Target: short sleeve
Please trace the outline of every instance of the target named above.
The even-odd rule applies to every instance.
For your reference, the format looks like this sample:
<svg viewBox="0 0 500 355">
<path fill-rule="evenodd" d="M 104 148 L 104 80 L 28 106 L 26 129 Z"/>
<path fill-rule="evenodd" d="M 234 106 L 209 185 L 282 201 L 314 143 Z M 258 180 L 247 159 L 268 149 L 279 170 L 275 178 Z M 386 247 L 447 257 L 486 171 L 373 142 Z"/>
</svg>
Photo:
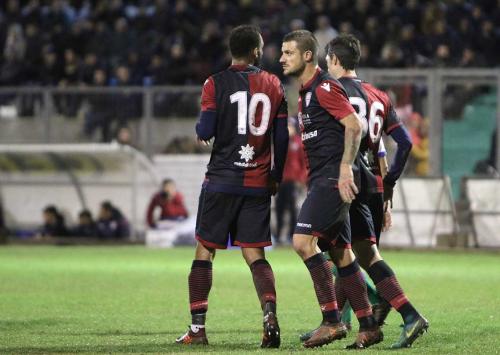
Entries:
<svg viewBox="0 0 500 355">
<path fill-rule="evenodd" d="M 215 86 L 215 85 L 214 81 L 212 77 L 209 77 L 205 82 L 202 89 L 201 102 L 201 111 L 215 111 L 216 109 Z"/>
<path fill-rule="evenodd" d="M 389 105 L 387 110 L 386 119 L 384 123 L 384 132 L 389 135 L 391 131 L 398 127 L 402 124 L 400 119 L 395 111 L 391 102 L 387 103 Z"/>
<path fill-rule="evenodd" d="M 347 95 L 345 91 L 341 86 L 336 83 L 332 81 L 325 81 L 318 85 L 315 91 L 319 104 L 331 115 L 336 119 L 340 120 L 353 113 L 355 113 L 355 110 L 350 103 Z"/>
</svg>

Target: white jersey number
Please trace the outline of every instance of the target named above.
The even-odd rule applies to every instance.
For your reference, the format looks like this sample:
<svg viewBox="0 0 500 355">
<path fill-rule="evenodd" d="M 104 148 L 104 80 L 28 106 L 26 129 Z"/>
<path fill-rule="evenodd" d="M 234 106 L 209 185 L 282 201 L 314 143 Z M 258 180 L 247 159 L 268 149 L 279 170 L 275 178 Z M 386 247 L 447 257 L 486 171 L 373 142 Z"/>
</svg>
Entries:
<svg viewBox="0 0 500 355">
<path fill-rule="evenodd" d="M 384 107 L 382 103 L 378 101 L 372 103 L 368 117 L 367 116 L 367 105 L 365 101 L 360 97 L 350 97 L 349 100 L 352 106 L 356 108 L 361 119 L 363 130 L 362 136 L 365 137 L 368 132 L 373 143 L 376 143 L 380 140 L 382 132 L 382 124 L 383 118 L 379 113 L 384 111 Z"/>
<path fill-rule="evenodd" d="M 230 98 L 231 103 L 238 103 L 238 134 L 245 135 L 247 132 L 247 119 L 248 121 L 248 126 L 251 134 L 255 136 L 260 136 L 265 134 L 267 130 L 271 112 L 271 102 L 268 96 L 263 93 L 255 93 L 251 98 L 249 104 L 247 97 L 248 93 L 245 91 L 238 91 L 231 95 Z M 255 118 L 257 107 L 261 102 L 262 106 L 262 116 L 260 125 L 257 127 L 255 124 Z"/>
</svg>

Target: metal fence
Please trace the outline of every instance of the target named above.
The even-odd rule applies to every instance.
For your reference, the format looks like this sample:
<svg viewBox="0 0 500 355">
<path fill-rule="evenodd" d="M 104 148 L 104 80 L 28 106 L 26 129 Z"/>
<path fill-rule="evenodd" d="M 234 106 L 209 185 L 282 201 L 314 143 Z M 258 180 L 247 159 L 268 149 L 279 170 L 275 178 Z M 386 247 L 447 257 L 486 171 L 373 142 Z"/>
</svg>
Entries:
<svg viewBox="0 0 500 355">
<path fill-rule="evenodd" d="M 179 136 L 194 137 L 193 127 L 199 108 L 200 86 L 163 86 L 159 87 L 66 87 L 62 88 L 32 87 L 0 87 L 0 139 L 2 143 L 60 143 L 105 141 L 112 138 L 117 127 L 126 124 L 133 127 L 135 138 L 134 143 L 149 156 L 163 151 L 168 142 Z M 464 107 L 475 98 L 474 92 L 485 92 L 496 97 L 496 116 L 492 125 L 500 128 L 500 69 L 360 69 L 360 77 L 394 93 L 394 99 L 403 113 L 406 106 L 425 117 L 429 125 L 428 139 L 429 143 L 429 166 L 426 175 L 434 176 L 443 174 L 443 123 L 446 117 L 446 107 Z M 296 90 L 289 86 L 288 90 L 291 115 L 296 112 Z M 500 135 L 497 135 L 496 167 L 500 166 Z M 478 117 L 479 126 L 484 122 L 482 117 Z"/>
</svg>

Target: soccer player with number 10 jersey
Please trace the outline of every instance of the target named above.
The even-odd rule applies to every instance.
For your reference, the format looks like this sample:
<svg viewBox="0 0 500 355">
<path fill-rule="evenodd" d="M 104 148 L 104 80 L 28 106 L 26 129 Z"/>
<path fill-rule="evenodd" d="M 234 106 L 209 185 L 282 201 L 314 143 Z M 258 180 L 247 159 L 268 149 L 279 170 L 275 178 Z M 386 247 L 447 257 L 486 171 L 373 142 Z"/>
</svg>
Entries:
<svg viewBox="0 0 500 355">
<path fill-rule="evenodd" d="M 276 294 L 273 270 L 265 258 L 264 247 L 271 245 L 270 226 L 270 196 L 275 193 L 281 180 L 288 147 L 287 106 L 284 89 L 277 77 L 257 67 L 263 48 L 263 38 L 254 26 L 243 25 L 233 29 L 230 35 L 229 44 L 233 64 L 225 70 L 209 77 L 203 86 L 200 118 L 196 130 L 199 140 L 207 144 L 214 137 L 213 147 L 204 182 L 200 193 L 196 227 L 197 246 L 189 277 L 189 298 L 192 323 L 187 332 L 175 341 L 180 344 L 208 344 L 205 328 L 205 320 L 208 307 L 208 298 L 212 283 L 212 264 L 216 249 L 226 249 L 228 242 L 241 247 L 243 256 L 250 269 L 263 312 L 263 334 L 261 348 L 278 348 L 280 344 L 280 331 L 276 314 Z"/>
</svg>

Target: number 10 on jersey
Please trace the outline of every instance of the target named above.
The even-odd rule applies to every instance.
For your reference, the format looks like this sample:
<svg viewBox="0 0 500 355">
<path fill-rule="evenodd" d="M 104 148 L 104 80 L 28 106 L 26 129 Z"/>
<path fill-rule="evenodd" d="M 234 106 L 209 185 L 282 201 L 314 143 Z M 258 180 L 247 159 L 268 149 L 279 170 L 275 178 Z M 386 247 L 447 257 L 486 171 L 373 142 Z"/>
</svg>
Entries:
<svg viewBox="0 0 500 355">
<path fill-rule="evenodd" d="M 266 133 L 268 127 L 271 110 L 271 103 L 269 97 L 263 93 L 256 93 L 251 96 L 250 102 L 248 102 L 248 91 L 238 91 L 229 96 L 231 103 L 237 103 L 238 107 L 238 134 L 245 135 L 247 134 L 247 119 L 250 133 L 255 136 L 260 136 Z M 262 105 L 262 115 L 260 125 L 257 127 L 255 123 L 256 110 L 260 102 Z"/>
</svg>

